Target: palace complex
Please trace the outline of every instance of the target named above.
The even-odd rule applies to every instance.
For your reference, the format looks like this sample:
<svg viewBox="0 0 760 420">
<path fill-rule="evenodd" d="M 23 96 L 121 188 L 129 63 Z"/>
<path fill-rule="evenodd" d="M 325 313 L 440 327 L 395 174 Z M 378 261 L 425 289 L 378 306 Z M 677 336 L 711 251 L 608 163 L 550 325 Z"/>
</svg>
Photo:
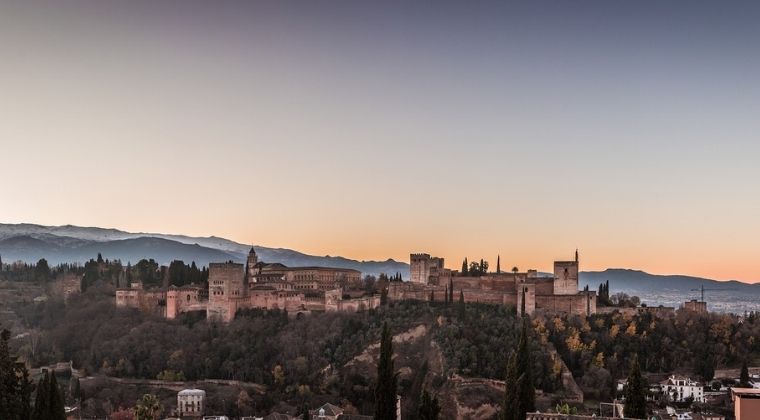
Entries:
<svg viewBox="0 0 760 420">
<path fill-rule="evenodd" d="M 116 291 L 116 306 L 134 307 L 145 311 L 158 313 L 170 319 L 176 318 L 181 312 L 206 311 L 207 318 L 230 322 L 239 309 L 280 309 L 296 314 L 314 311 L 356 311 L 378 307 L 380 303 L 379 296 L 348 297 L 344 293 L 347 288 L 361 285 L 361 274 L 358 270 L 322 267 L 287 267 L 279 263 L 270 264 L 259 262 L 256 253 L 252 247 L 245 264 L 230 262 L 209 264 L 208 288 L 195 286 L 169 287 L 163 290 L 144 290 L 139 283 L 134 283 L 128 288 L 121 288 Z"/>
<path fill-rule="evenodd" d="M 540 275 L 536 270 L 489 273 L 477 276 L 470 276 L 444 268 L 444 259 L 424 254 L 410 254 L 410 281 L 402 283 L 391 283 L 389 287 L 389 299 L 394 300 L 411 299 L 437 301 L 445 301 L 448 296 L 458 299 L 461 292 L 466 302 L 474 302 L 511 305 L 521 308 L 525 300 L 525 312 L 529 314 L 539 311 L 554 313 L 567 313 L 587 316 L 596 313 L 596 291 L 578 291 L 579 262 L 577 250 L 573 261 L 554 261 L 554 275 Z"/>
<path fill-rule="evenodd" d="M 140 283 L 134 283 L 128 288 L 116 289 L 116 306 L 133 307 L 172 319 L 185 312 L 205 311 L 207 318 L 230 322 L 239 309 L 281 309 L 293 314 L 308 313 L 314 311 L 357 311 L 374 308 L 380 305 L 380 297 L 350 294 L 349 290 L 360 290 L 362 281 L 361 274 L 358 270 L 322 267 L 287 267 L 281 264 L 260 262 L 252 248 L 245 264 L 230 262 L 209 264 L 208 288 L 199 286 L 167 287 L 156 290 L 145 290 Z M 528 314 L 538 311 L 546 313 L 565 313 L 587 316 L 597 312 L 597 297 L 594 291 L 578 290 L 579 263 L 577 250 L 573 261 L 554 261 L 554 274 L 540 274 L 536 270 L 503 272 L 489 273 L 473 276 L 445 268 L 443 259 L 424 254 L 410 254 L 410 282 L 389 282 L 388 287 L 388 299 L 393 300 L 410 299 L 428 301 L 443 301 L 457 299 L 462 295 L 465 301 L 514 306 Z"/>
</svg>

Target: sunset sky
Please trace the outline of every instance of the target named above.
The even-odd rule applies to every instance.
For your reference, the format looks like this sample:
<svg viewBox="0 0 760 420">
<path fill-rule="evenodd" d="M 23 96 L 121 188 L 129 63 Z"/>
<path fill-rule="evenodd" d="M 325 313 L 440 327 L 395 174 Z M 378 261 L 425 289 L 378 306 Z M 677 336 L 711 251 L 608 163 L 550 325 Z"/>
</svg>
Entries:
<svg viewBox="0 0 760 420">
<path fill-rule="evenodd" d="M 753 2 L 601 1 L 453 2 L 269 1 L 19 1 L 0 2 L 0 222 L 78 225 L 229 238 L 244 243 L 290 248 L 311 254 L 408 261 L 410 251 L 445 256 L 449 267 L 458 268 L 463 258 L 495 260 L 500 253 L 503 266 L 549 270 L 554 259 L 569 259 L 579 247 L 583 271 L 616 267 L 760 282 L 760 9 Z"/>
</svg>

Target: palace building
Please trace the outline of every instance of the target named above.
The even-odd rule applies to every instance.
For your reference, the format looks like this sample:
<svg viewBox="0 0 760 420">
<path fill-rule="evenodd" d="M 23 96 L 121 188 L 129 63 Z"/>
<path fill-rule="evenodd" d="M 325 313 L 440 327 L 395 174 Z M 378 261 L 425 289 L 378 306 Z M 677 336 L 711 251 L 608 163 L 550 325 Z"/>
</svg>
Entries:
<svg viewBox="0 0 760 420">
<path fill-rule="evenodd" d="M 205 311 L 207 318 L 228 322 L 232 320 L 239 309 L 281 309 L 293 314 L 306 313 L 313 311 L 359 311 L 377 307 L 380 303 L 380 296 L 366 296 L 344 299 L 344 290 L 361 284 L 361 272 L 350 269 L 323 267 L 287 267 L 279 263 L 269 264 L 258 261 L 256 253 L 252 247 L 245 264 L 230 262 L 209 264 L 208 288 L 196 286 L 169 287 L 164 290 L 144 290 L 138 282 L 129 287 L 116 290 L 116 306 L 137 308 L 147 312 L 159 313 L 172 320 L 184 312 Z"/>
</svg>

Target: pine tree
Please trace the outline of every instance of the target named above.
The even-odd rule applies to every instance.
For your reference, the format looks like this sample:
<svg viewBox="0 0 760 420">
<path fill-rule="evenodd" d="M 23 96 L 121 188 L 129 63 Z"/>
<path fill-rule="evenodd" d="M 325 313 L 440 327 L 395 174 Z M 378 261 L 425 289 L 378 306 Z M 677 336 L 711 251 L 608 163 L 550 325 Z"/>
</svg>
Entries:
<svg viewBox="0 0 760 420">
<path fill-rule="evenodd" d="M 642 419 L 646 418 L 646 386 L 643 378 L 641 374 L 638 358 L 634 355 L 630 373 L 627 379 L 627 384 L 625 392 L 624 415 L 628 418 L 635 418 Z"/>
<path fill-rule="evenodd" d="M 380 353 L 377 370 L 377 383 L 375 389 L 375 401 L 376 405 L 375 410 L 374 420 L 396 420 L 397 382 L 397 375 L 394 371 L 393 352 L 392 337 L 387 323 L 384 323 L 381 336 Z"/>
<path fill-rule="evenodd" d="M 420 405 L 418 411 L 417 420 L 437 420 L 440 412 L 440 406 L 437 397 L 432 397 L 425 389 L 422 394 Z"/>
<path fill-rule="evenodd" d="M 747 362 L 745 358 L 742 364 L 740 374 L 740 378 L 739 387 L 746 388 L 747 388 L 751 387 L 750 382 Z"/>
<path fill-rule="evenodd" d="M 461 273 L 462 276 L 468 276 L 468 262 L 466 257 L 463 262 Z"/>
</svg>

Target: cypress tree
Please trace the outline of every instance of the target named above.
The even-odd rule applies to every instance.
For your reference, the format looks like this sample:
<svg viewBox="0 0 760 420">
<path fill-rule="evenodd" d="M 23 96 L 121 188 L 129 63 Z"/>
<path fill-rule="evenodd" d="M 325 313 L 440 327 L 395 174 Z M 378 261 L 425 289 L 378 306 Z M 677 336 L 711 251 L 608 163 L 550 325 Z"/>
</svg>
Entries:
<svg viewBox="0 0 760 420">
<path fill-rule="evenodd" d="M 466 257 L 463 262 L 462 268 L 461 272 L 462 276 L 468 276 L 468 262 Z"/>
<path fill-rule="evenodd" d="M 461 288 L 460 291 L 458 306 L 458 316 L 460 320 L 464 320 L 466 315 L 464 296 Z"/>
<path fill-rule="evenodd" d="M 517 405 L 518 395 L 517 361 L 515 352 L 511 352 L 508 359 L 507 368 L 505 379 L 505 395 L 500 420 L 517 420 L 517 413 L 518 409 Z"/>
<path fill-rule="evenodd" d="M 18 403 L 17 405 L 18 386 L 15 368 L 15 362 L 11 356 L 8 343 L 10 339 L 10 331 L 4 328 L 0 334 L 0 418 L 13 418 L 17 415 Z"/>
<path fill-rule="evenodd" d="M 380 353 L 377 370 L 377 383 L 375 389 L 375 401 L 376 405 L 375 410 L 374 420 L 396 420 L 397 382 L 397 375 L 394 371 L 392 337 L 387 323 L 384 323 L 381 336 Z"/>
<path fill-rule="evenodd" d="M 29 373 L 25 365 L 21 363 L 20 374 L 20 385 L 19 389 L 20 393 L 20 419 L 25 420 L 31 419 L 32 415 L 31 395 L 34 390 L 34 385 L 29 377 Z"/>
<path fill-rule="evenodd" d="M 63 400 L 63 396 L 59 387 L 55 374 L 51 373 L 50 375 L 49 386 L 48 390 L 49 394 L 50 410 L 48 414 L 49 415 L 48 419 L 53 420 L 66 420 L 65 411 L 65 404 Z"/>
<path fill-rule="evenodd" d="M 434 292 L 435 291 L 431 290 L 430 293 L 429 301 L 432 302 L 434 302 Z"/>
<path fill-rule="evenodd" d="M 749 386 L 750 388 L 748 367 L 746 359 L 745 359 L 742 364 L 740 374 L 740 380 L 739 387 L 748 388 Z"/>
<path fill-rule="evenodd" d="M 519 341 L 516 359 L 517 371 L 518 375 L 517 390 L 518 418 L 521 419 L 525 418 L 525 413 L 535 411 L 535 389 L 532 376 L 532 363 L 530 353 L 528 330 L 528 321 L 524 318 L 522 323 L 521 336 Z"/>
<path fill-rule="evenodd" d="M 444 296 L 444 304 L 447 305 L 448 305 L 448 298 L 449 294 L 448 290 L 448 286 L 445 287 Z"/>
<path fill-rule="evenodd" d="M 302 408 L 302 415 L 301 420 L 310 420 L 310 415 L 308 407 L 305 403 Z"/>
<path fill-rule="evenodd" d="M 500 255 L 497 255 L 497 263 L 496 272 L 497 274 L 501 274 L 500 263 Z"/>
<path fill-rule="evenodd" d="M 418 420 L 437 420 L 440 412 L 440 406 L 437 397 L 432 397 L 425 389 L 422 394 L 420 405 L 418 411 Z"/>
<path fill-rule="evenodd" d="M 448 300 L 449 303 L 453 304 L 453 279 L 450 278 L 448 290 L 449 293 Z"/>
<path fill-rule="evenodd" d="M 521 306 L 520 313 L 521 317 L 524 317 L 525 315 L 525 305 L 526 307 L 525 301 L 526 295 L 524 286 L 521 291 Z"/>
<path fill-rule="evenodd" d="M 35 403 L 32 418 L 34 420 L 46 420 L 50 411 L 49 392 L 49 375 L 47 371 L 45 372 L 38 382 Z"/>
<path fill-rule="evenodd" d="M 646 418 L 646 397 L 645 393 L 646 387 L 641 374 L 638 358 L 634 355 L 630 373 L 627 379 L 627 385 L 625 393 L 624 413 L 626 417 L 642 419 Z"/>
</svg>

